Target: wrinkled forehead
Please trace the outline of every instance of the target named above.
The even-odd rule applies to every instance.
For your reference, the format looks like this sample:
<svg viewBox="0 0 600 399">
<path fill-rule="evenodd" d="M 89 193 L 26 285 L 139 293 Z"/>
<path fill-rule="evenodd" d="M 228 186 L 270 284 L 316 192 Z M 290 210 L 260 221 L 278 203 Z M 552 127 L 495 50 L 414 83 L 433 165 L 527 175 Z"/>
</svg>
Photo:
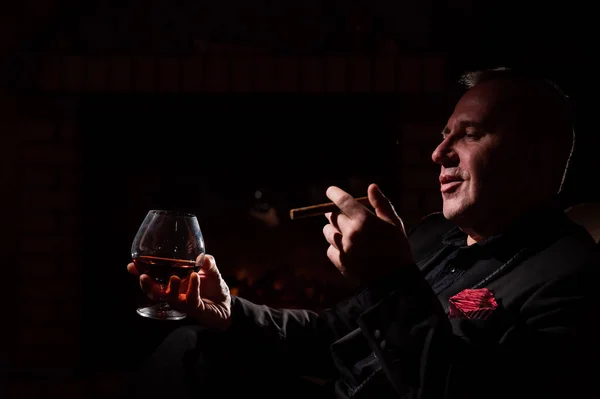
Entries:
<svg viewBox="0 0 600 399">
<path fill-rule="evenodd" d="M 448 128 L 457 123 L 464 123 L 468 122 L 491 126 L 496 126 L 504 124 L 508 126 L 513 125 L 522 114 L 522 101 L 520 100 L 519 89 L 509 82 L 490 81 L 476 85 L 465 93 L 456 104 L 454 111 L 448 122 Z"/>
</svg>

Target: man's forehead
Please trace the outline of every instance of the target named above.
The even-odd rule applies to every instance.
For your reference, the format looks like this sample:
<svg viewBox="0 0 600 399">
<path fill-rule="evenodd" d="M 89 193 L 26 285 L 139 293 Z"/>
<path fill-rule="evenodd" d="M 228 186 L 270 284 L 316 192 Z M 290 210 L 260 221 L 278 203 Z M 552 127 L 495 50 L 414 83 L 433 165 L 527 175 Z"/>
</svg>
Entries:
<svg viewBox="0 0 600 399">
<path fill-rule="evenodd" d="M 518 96 L 515 92 L 516 88 L 506 82 L 489 81 L 479 84 L 469 90 L 460 98 L 455 107 L 454 112 L 450 118 L 449 123 L 472 122 L 481 123 L 493 121 L 502 114 L 504 119 L 507 116 L 505 111 L 514 111 Z M 507 109 L 506 105 L 510 105 Z"/>
</svg>

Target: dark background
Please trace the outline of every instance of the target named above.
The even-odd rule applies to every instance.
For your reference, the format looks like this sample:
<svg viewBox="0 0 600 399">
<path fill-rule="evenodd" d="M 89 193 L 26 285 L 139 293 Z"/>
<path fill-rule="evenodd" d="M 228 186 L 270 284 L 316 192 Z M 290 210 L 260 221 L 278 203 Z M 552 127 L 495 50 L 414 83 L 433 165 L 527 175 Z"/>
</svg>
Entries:
<svg viewBox="0 0 600 399">
<path fill-rule="evenodd" d="M 66 396 L 114 397 L 122 382 L 167 331 L 182 323 L 157 323 L 137 317 L 135 308 L 142 300 L 135 279 L 125 273 L 133 237 L 148 209 L 169 208 L 197 213 L 207 244 L 231 286 L 241 288 L 240 271 L 249 272 L 258 283 L 243 295 L 272 305 L 326 307 L 349 291 L 326 258 L 321 218 L 291 221 L 286 217 L 288 209 L 325 201 L 324 190 L 333 183 L 361 196 L 369 181 L 379 182 L 409 227 L 429 212 L 439 210 L 439 194 L 429 156 L 460 92 L 456 82 L 461 71 L 505 65 L 534 69 L 558 82 L 571 98 L 578 132 L 577 148 L 564 198 L 565 206 L 600 199 L 597 177 L 597 36 L 593 11 L 579 2 L 537 5 L 513 2 L 437 1 L 312 1 L 297 3 L 261 1 L 111 1 L 91 4 L 72 1 L 26 1 L 11 4 L 3 18 L 0 106 L 3 111 L 3 188 L 5 235 L 2 241 L 7 257 L 8 297 L 18 298 L 19 314 L 2 337 L 10 394 L 19 397 L 38 397 L 53 392 Z M 187 59 L 226 60 L 258 56 L 268 59 L 316 60 L 322 74 L 320 86 L 307 91 L 308 77 L 301 74 L 278 76 L 285 89 L 262 90 L 257 78 L 248 78 L 248 89 L 240 93 L 229 74 L 220 85 L 190 90 L 181 79 L 173 78 L 170 90 L 156 89 L 162 84 L 158 79 L 134 89 L 144 76 L 133 68 L 125 73 L 128 89 L 117 88 L 114 70 L 101 71 L 107 62 L 140 60 L 173 60 L 175 78 Z M 359 91 L 350 77 L 333 89 L 336 72 L 325 69 L 330 59 L 394 59 L 398 69 L 385 91 L 370 84 L 378 78 L 374 72 Z M 280 223 L 270 229 L 249 211 L 267 206 L 275 210 Z M 439 63 L 418 62 L 412 73 L 404 60 L 433 58 Z M 309 301 L 306 286 L 318 291 L 318 300 Z M 36 259 L 35 271 L 27 262 Z"/>
</svg>

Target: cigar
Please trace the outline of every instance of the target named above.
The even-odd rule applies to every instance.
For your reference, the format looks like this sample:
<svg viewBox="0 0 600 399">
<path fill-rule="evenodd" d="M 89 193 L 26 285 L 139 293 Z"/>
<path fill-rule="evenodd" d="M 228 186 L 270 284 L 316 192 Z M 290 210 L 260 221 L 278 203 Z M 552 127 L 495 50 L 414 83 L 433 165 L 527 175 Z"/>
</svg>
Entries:
<svg viewBox="0 0 600 399">
<path fill-rule="evenodd" d="M 315 205 L 300 208 L 290 209 L 290 219 L 297 219 L 315 216 L 322 215 L 326 213 L 335 211 L 339 211 L 339 209 L 334 203 L 330 202 L 331 203 L 326 203 Z M 363 197 L 356 198 L 354 199 L 363 205 L 368 206 L 370 205 L 370 203 L 367 196 Z"/>
</svg>

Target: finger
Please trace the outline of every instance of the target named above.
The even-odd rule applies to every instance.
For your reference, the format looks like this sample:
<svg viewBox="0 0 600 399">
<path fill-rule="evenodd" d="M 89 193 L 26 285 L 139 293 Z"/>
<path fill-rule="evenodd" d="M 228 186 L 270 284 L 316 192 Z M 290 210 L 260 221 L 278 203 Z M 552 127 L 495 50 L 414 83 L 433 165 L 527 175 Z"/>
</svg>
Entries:
<svg viewBox="0 0 600 399">
<path fill-rule="evenodd" d="M 156 290 L 155 288 L 155 284 L 149 276 L 145 274 L 142 274 L 139 279 L 140 283 L 140 286 L 142 290 L 149 298 L 154 299 L 154 294 Z"/>
<path fill-rule="evenodd" d="M 392 224 L 400 226 L 403 225 L 393 206 L 380 189 L 377 184 L 371 184 L 368 188 L 368 195 L 369 201 L 373 207 L 378 217 Z"/>
<path fill-rule="evenodd" d="M 349 229 L 354 229 L 352 220 L 344 214 L 340 212 L 332 212 L 329 219 L 331 225 L 337 229 L 342 235 L 346 234 L 351 230 Z"/>
<path fill-rule="evenodd" d="M 204 259 L 203 263 L 199 271 L 200 276 L 208 276 L 212 275 L 213 276 L 217 275 L 216 276 L 220 275 L 219 271 L 217 268 L 215 258 L 211 255 L 207 254 Z"/>
<path fill-rule="evenodd" d="M 343 190 L 335 186 L 330 186 L 326 192 L 326 196 L 346 215 L 351 219 L 361 217 L 367 212 L 367 209 L 357 201 L 349 194 Z"/>
<path fill-rule="evenodd" d="M 339 212 L 335 212 L 335 216 L 333 212 L 329 212 L 324 214 L 329 223 L 333 225 L 336 229 L 338 228 L 337 224 L 337 220 L 340 213 Z"/>
<path fill-rule="evenodd" d="M 141 273 L 138 271 L 134 263 L 132 262 L 127 265 L 127 271 L 131 274 L 135 276 L 140 276 Z"/>
<path fill-rule="evenodd" d="M 200 297 L 200 276 L 195 272 L 190 275 L 189 280 L 188 289 L 186 295 L 186 301 L 188 305 L 192 308 L 198 308 L 201 302 Z"/>
<path fill-rule="evenodd" d="M 171 276 L 165 293 L 165 300 L 171 303 L 177 303 L 179 298 L 179 291 L 181 284 L 181 280 L 179 277 L 175 276 Z"/>
<path fill-rule="evenodd" d="M 340 273 L 344 274 L 344 270 L 345 270 L 342 265 L 340 258 L 340 251 L 334 247 L 333 246 L 329 246 L 327 250 L 327 256 L 329 259 L 340 272 Z"/>
<path fill-rule="evenodd" d="M 342 234 L 352 225 L 352 221 L 347 216 L 340 212 L 330 212 L 325 214 L 326 217 L 331 225 L 338 230 Z"/>
<path fill-rule="evenodd" d="M 325 237 L 326 241 L 340 251 L 342 248 L 342 235 L 332 224 L 326 224 L 323 229 L 323 234 Z"/>
</svg>

